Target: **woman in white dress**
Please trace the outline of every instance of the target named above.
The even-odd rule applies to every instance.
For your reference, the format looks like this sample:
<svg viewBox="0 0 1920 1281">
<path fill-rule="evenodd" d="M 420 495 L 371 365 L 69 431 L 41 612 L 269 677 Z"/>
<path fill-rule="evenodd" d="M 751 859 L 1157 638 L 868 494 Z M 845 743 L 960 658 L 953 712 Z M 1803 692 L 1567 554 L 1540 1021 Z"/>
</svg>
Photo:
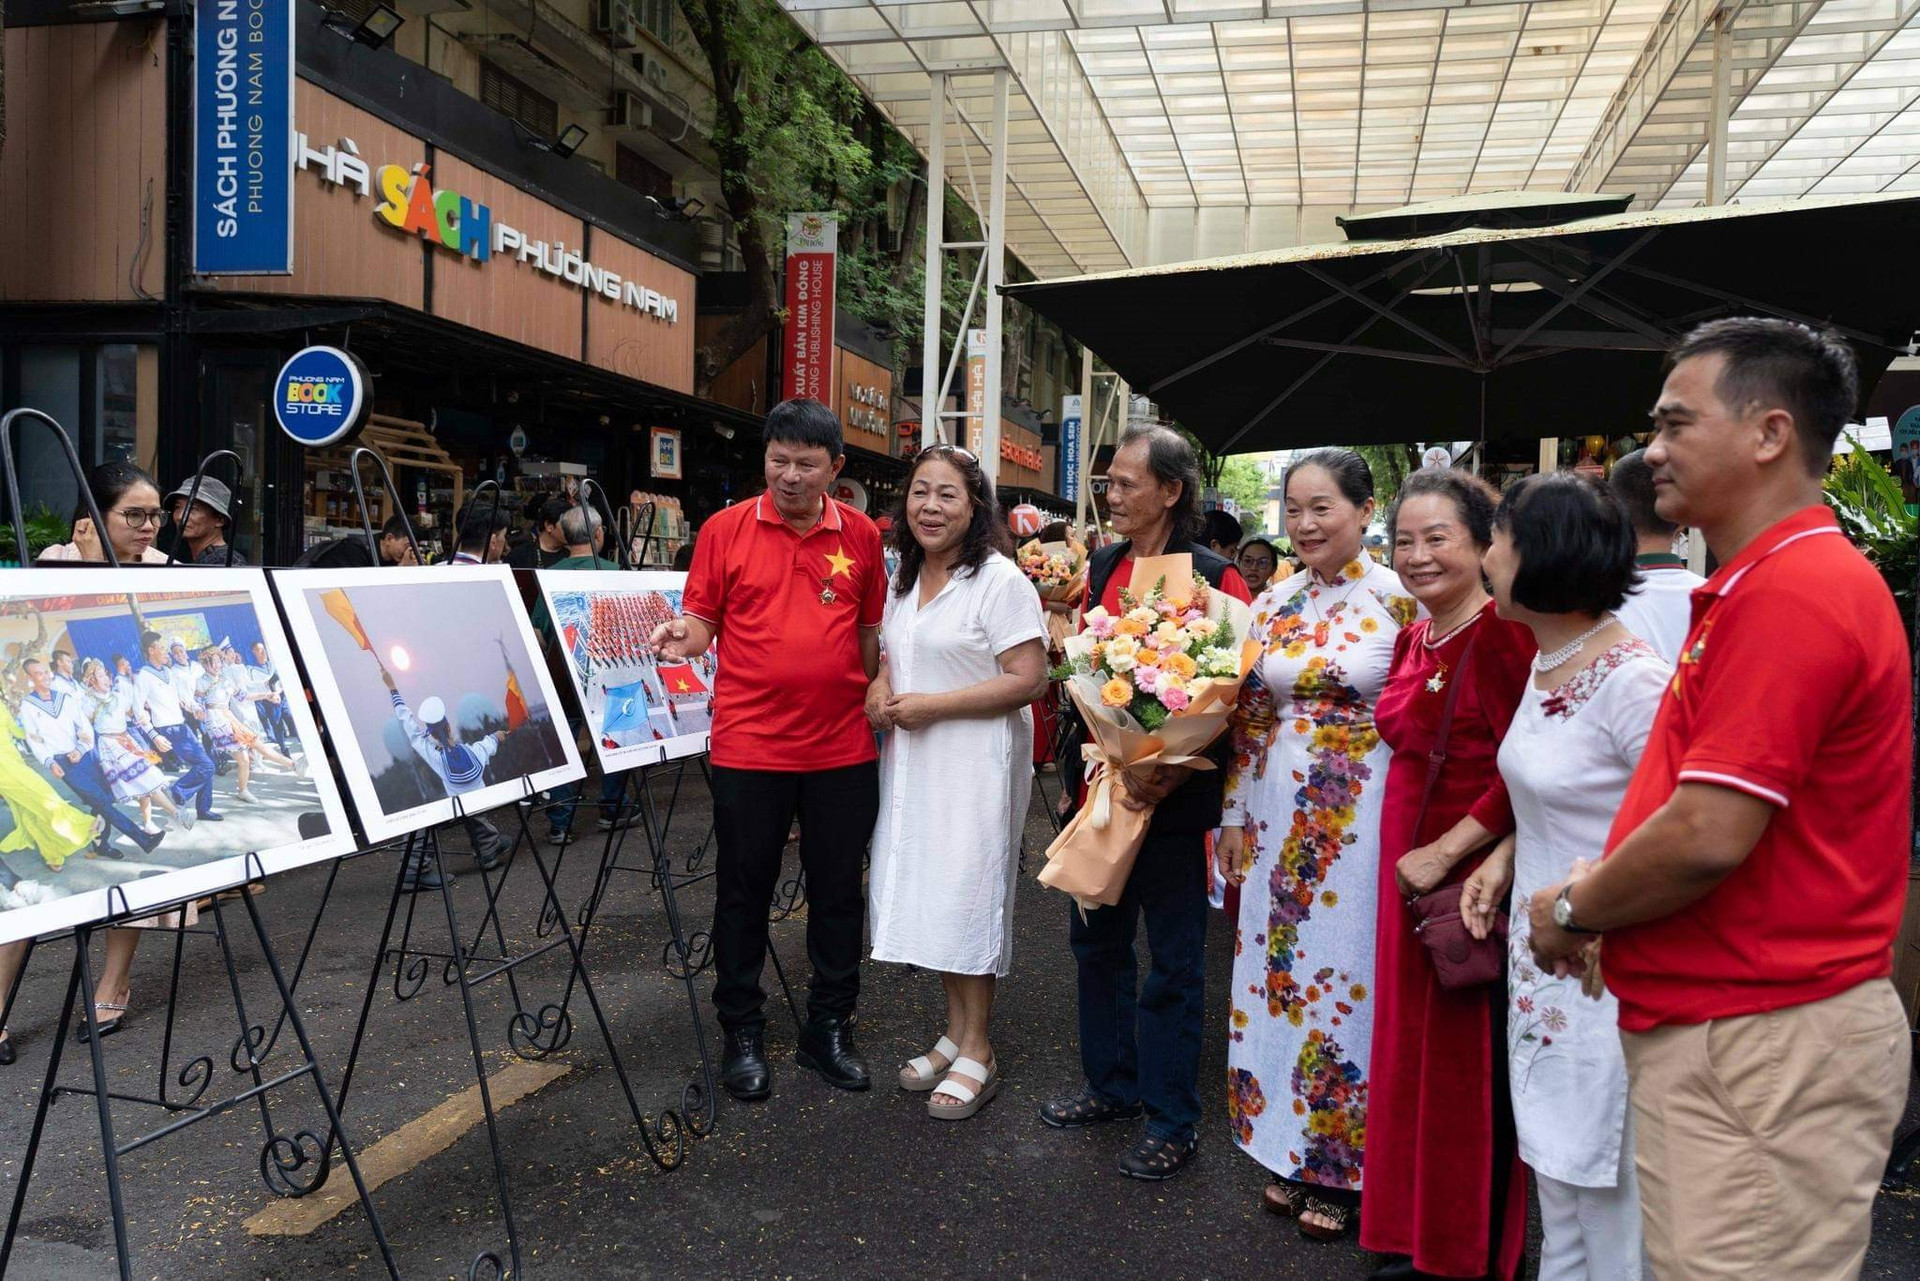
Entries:
<svg viewBox="0 0 1920 1281">
<path fill-rule="evenodd" d="M 1599 861 L 1609 829 L 1642 752 L 1671 670 L 1648 642 L 1631 634 L 1614 615 L 1637 580 L 1633 527 L 1618 500 L 1596 480 L 1565 473 L 1528 478 L 1506 493 L 1495 519 L 1493 541 L 1483 563 L 1501 616 L 1529 626 L 1540 644 L 1533 674 L 1497 757 L 1516 818 L 1516 832 L 1466 881 L 1461 900 L 1469 929 L 1483 938 L 1497 909 L 1508 907 L 1508 1046 L 1511 1094 L 1521 1156 L 1535 1174 L 1544 1232 L 1539 1281 L 1639 1281 L 1643 1274 L 1642 1232 L 1627 1106 L 1627 1077 L 1617 1029 L 1617 1003 L 1600 985 L 1596 958 L 1583 979 L 1544 972 L 1530 958 L 1528 903 L 1534 892 L 1577 876 L 1576 863 Z"/>
<path fill-rule="evenodd" d="M 206 710 L 205 726 L 215 752 L 231 755 L 236 765 L 236 800 L 254 804 L 259 799 L 249 791 L 253 758 L 259 757 L 303 778 L 306 773 L 306 765 L 270 746 L 245 726 L 236 710 L 236 704 L 245 701 L 245 695 L 227 674 L 224 655 L 219 646 L 209 646 L 201 655 L 202 674 L 197 681 L 196 698 Z"/>
<path fill-rule="evenodd" d="M 1234 1142 L 1273 1174 L 1264 1204 L 1318 1240 L 1337 1238 L 1351 1226 L 1362 1183 L 1375 947 L 1380 811 L 1390 753 L 1374 727 L 1373 704 L 1388 677 L 1398 634 L 1418 617 L 1418 607 L 1394 573 L 1365 554 L 1361 540 L 1374 512 L 1372 476 L 1364 460 L 1350 450 L 1327 448 L 1293 461 L 1284 479 L 1285 528 L 1304 569 L 1270 585 L 1254 605 L 1253 638 L 1263 650 L 1241 699 L 1216 862 L 1222 877 L 1241 885 L 1228 1036 L 1228 1114 Z"/>
<path fill-rule="evenodd" d="M 171 826 L 191 829 L 194 821 L 192 810 L 181 811 L 170 797 L 167 778 L 156 768 L 141 739 L 135 737 L 132 716 L 135 695 L 131 684 L 114 685 L 102 661 L 90 657 L 81 664 L 80 677 L 102 771 L 116 799 L 138 801 L 143 829 L 153 836 L 160 832 L 152 823 L 151 806 L 156 800 L 169 816 Z"/>
<path fill-rule="evenodd" d="M 874 959 L 914 964 L 940 973 L 947 1001 L 947 1027 L 932 1051 L 901 1068 L 901 1088 L 930 1094 L 928 1114 L 943 1121 L 970 1118 L 996 1094 L 1001 1080 L 987 1033 L 996 980 L 1010 971 L 1014 892 L 1031 787 L 1032 720 L 1028 708 L 1046 686 L 1045 627 L 1037 590 L 1008 557 L 1012 540 L 990 484 L 973 455 L 952 445 L 934 445 L 915 460 L 892 534 L 901 555 L 884 611 L 882 666 L 869 691 L 867 713 L 875 728 L 888 731 L 880 762 L 880 813 L 872 844 L 869 890 Z"/>
</svg>

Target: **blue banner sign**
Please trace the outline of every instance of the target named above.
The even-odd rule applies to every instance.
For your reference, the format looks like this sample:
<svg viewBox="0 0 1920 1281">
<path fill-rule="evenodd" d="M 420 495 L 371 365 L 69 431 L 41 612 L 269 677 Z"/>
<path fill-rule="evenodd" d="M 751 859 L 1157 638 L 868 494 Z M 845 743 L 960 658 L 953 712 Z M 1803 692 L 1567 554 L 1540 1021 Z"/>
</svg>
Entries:
<svg viewBox="0 0 1920 1281">
<path fill-rule="evenodd" d="M 1060 439 L 1061 481 L 1060 496 L 1071 503 L 1078 500 L 1082 462 L 1082 397 L 1077 394 L 1063 396 Z"/>
<path fill-rule="evenodd" d="M 276 420 L 288 436 L 303 446 L 318 447 L 337 444 L 359 433 L 371 414 L 372 394 L 370 375 L 360 360 L 349 352 L 329 346 L 310 346 L 295 354 L 281 369 L 274 385 L 272 404 Z"/>
<path fill-rule="evenodd" d="M 293 256 L 293 131 L 294 49 L 292 0 L 197 0 L 195 42 L 193 238 L 193 271 L 197 274 L 290 274 Z"/>
</svg>

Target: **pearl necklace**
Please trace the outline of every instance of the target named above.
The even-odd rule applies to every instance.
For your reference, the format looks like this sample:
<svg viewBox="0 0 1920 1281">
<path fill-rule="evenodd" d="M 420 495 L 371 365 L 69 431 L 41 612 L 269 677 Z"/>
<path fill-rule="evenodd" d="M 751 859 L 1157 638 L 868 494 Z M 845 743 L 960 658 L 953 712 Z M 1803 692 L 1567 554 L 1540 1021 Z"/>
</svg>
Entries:
<svg viewBox="0 0 1920 1281">
<path fill-rule="evenodd" d="M 1613 623 L 1615 617 L 1610 613 L 1602 615 L 1596 624 L 1561 648 L 1551 652 L 1537 653 L 1532 662 L 1533 670 L 1537 673 L 1544 673 L 1560 667 L 1576 656 L 1588 641 Z"/>
</svg>

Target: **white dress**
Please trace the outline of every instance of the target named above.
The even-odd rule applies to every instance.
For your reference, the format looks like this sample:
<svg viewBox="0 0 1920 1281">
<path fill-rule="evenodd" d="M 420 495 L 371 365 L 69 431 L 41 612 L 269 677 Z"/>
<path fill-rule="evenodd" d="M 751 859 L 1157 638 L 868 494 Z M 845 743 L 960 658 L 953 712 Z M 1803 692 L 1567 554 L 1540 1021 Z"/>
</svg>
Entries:
<svg viewBox="0 0 1920 1281">
<path fill-rule="evenodd" d="M 880 763 L 880 812 L 872 843 L 869 889 L 873 957 L 947 973 L 1006 976 L 1010 971 L 1014 893 L 1031 789 L 1032 712 L 1025 706 L 999 716 L 939 721 L 918 730 L 892 729 L 886 736 Z M 887 593 L 882 634 L 894 693 L 951 693 L 1000 676 L 999 655 L 1047 633 L 1034 584 L 1008 559 L 995 553 L 975 573 L 956 572 L 933 600 L 921 607 L 918 584 L 903 596 Z"/>
<path fill-rule="evenodd" d="M 1363 555 L 1329 584 L 1306 569 L 1272 585 L 1255 604 L 1251 637 L 1263 648 L 1236 719 L 1234 760 L 1227 778 L 1224 825 L 1244 827 L 1247 867 L 1236 931 L 1228 1048 L 1228 1111 L 1233 1140 L 1255 1160 L 1289 1180 L 1354 1191 L 1361 1189 L 1372 1020 L 1380 816 L 1391 752 L 1374 727 L 1373 706 L 1390 673 L 1397 635 L 1418 616 L 1418 606 L 1392 571 Z"/>
<path fill-rule="evenodd" d="M 1499 751 L 1498 762 L 1515 813 L 1517 845 L 1509 920 L 1508 1038 L 1511 1092 L 1521 1157 L 1535 1172 L 1581 1188 L 1613 1188 L 1620 1177 L 1628 1082 L 1617 1027 L 1617 1000 L 1609 993 L 1597 1001 L 1583 995 L 1577 979 L 1558 979 L 1534 965 L 1528 945 L 1530 928 L 1525 905 L 1535 892 L 1564 881 L 1577 857 L 1597 862 L 1628 783 L 1641 756 L 1671 670 L 1647 642 L 1637 639 L 1614 646 L 1563 686 L 1543 692 L 1530 682 Z"/>
</svg>

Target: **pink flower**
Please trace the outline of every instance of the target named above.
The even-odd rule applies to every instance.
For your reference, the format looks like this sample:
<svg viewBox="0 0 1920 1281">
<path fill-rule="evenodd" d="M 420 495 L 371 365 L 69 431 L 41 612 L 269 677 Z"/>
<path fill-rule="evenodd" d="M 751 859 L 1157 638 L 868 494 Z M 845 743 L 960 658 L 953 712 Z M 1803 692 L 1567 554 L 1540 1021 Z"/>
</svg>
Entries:
<svg viewBox="0 0 1920 1281">
<path fill-rule="evenodd" d="M 1106 639 L 1112 636 L 1114 630 L 1115 620 L 1111 615 L 1098 614 L 1089 614 L 1086 619 L 1086 631 L 1097 639 Z"/>
<path fill-rule="evenodd" d="M 1132 679 L 1135 686 L 1141 693 L 1155 694 L 1161 674 L 1158 669 L 1150 666 L 1141 665 L 1134 668 L 1132 674 Z"/>
<path fill-rule="evenodd" d="M 1186 691 L 1177 687 L 1173 687 L 1159 693 L 1159 699 L 1169 712 L 1178 713 L 1185 710 L 1190 704 L 1190 696 Z"/>
</svg>

